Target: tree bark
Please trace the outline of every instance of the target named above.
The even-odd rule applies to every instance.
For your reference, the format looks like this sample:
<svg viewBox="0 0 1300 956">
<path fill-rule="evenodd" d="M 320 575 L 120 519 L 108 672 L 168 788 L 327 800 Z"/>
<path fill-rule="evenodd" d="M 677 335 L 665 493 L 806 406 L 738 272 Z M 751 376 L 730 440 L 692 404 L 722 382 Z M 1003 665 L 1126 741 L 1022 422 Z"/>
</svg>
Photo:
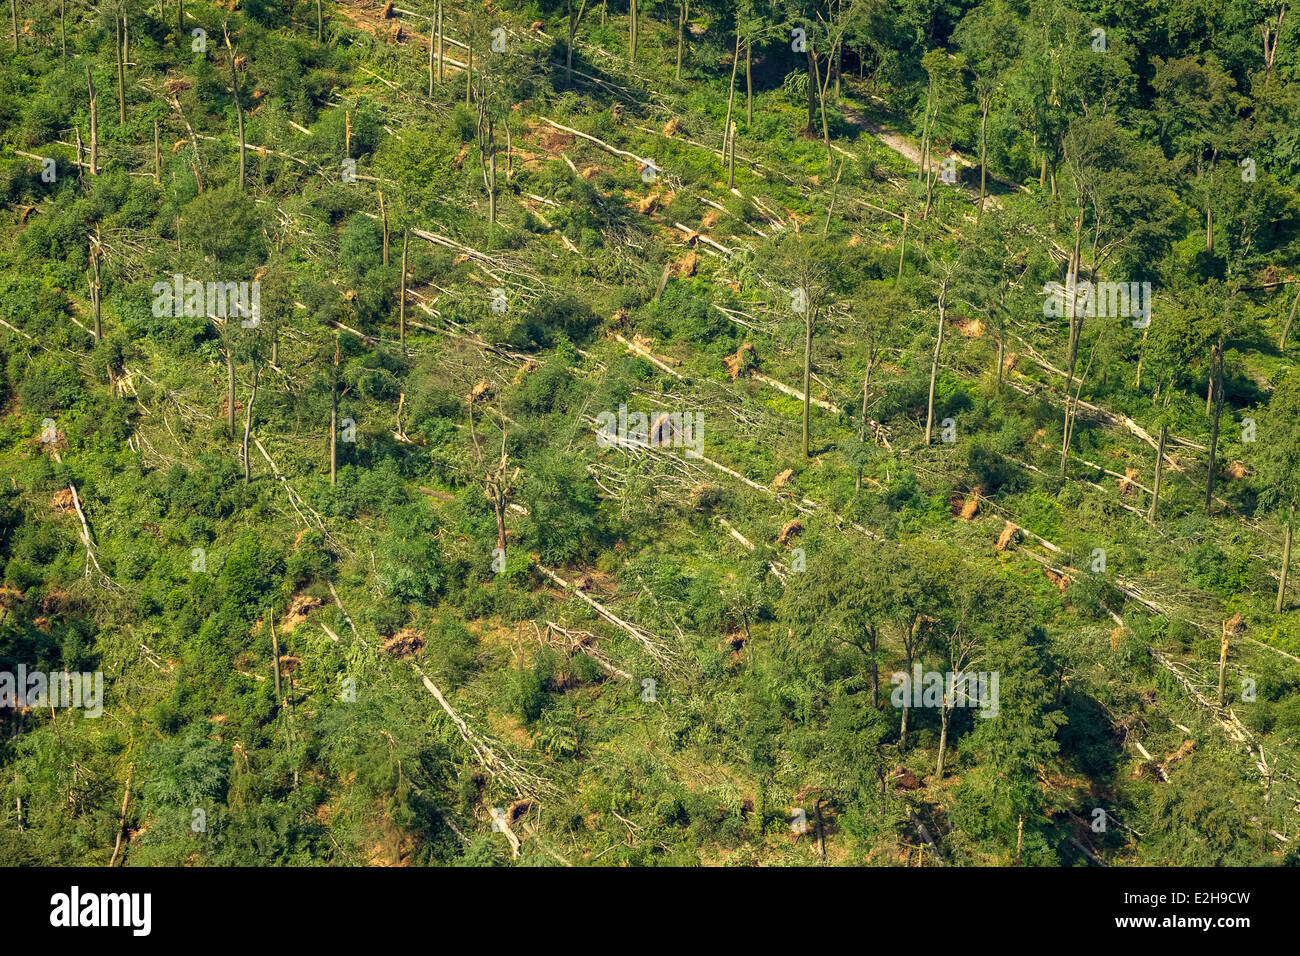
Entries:
<svg viewBox="0 0 1300 956">
<path fill-rule="evenodd" d="M 735 79 L 737 74 L 740 39 L 739 27 L 737 29 L 735 43 L 726 117 L 724 128 L 724 155 L 729 155 L 727 179 L 727 189 L 733 188 L 734 180 L 734 136 L 732 119 L 735 89 Z"/>
<path fill-rule="evenodd" d="M 1075 222 L 1075 239 L 1070 261 L 1065 292 L 1069 327 L 1067 372 L 1065 390 L 1065 406 L 1063 436 L 1060 463 L 1060 476 L 1065 477 L 1067 464 L 1072 414 L 1070 390 L 1073 381 L 1084 316 L 1079 314 L 1077 290 L 1080 265 L 1083 213 L 1081 209 Z"/>
<path fill-rule="evenodd" d="M 337 448 L 338 398 L 339 350 L 339 345 L 336 337 L 336 345 L 334 353 L 331 386 L 330 448 L 330 483 L 332 487 L 336 484 Z"/>
<path fill-rule="evenodd" d="M 1281 571 L 1274 612 L 1276 614 L 1282 613 L 1285 599 L 1285 591 L 1289 574 L 1289 568 L 1295 507 L 1293 503 L 1289 505 L 1288 517 L 1285 528 Z"/>
<path fill-rule="evenodd" d="M 747 95 L 747 131 L 752 128 L 753 120 L 753 94 L 752 71 L 752 37 L 746 39 L 746 73 Z"/>
<path fill-rule="evenodd" d="M 908 693 L 904 694 L 900 726 L 900 750 L 906 751 L 907 747 L 907 729 L 911 698 L 914 690 L 909 684 L 914 677 L 912 671 L 913 655 L 914 651 L 913 634 L 917 622 L 914 621 L 908 628 L 904 636 L 905 656 L 906 663 L 905 672 L 908 676 L 909 687 L 907 686 Z"/>
<path fill-rule="evenodd" d="M 572 70 L 573 50 L 576 37 L 576 32 L 585 8 L 586 0 L 582 0 L 576 14 L 574 14 L 572 0 L 568 0 L 569 23 L 568 28 L 568 41 L 566 51 L 565 89 L 572 88 Z M 680 78 L 680 34 L 679 37 L 678 64 L 678 78 Z"/>
<path fill-rule="evenodd" d="M 1223 344 L 1216 344 L 1212 351 L 1212 387 L 1214 406 L 1211 421 L 1211 434 L 1205 503 L 1206 514 L 1210 514 L 1216 475 L 1217 444 L 1219 436 L 1221 412 L 1224 402 L 1223 375 Z"/>
<path fill-rule="evenodd" d="M 272 643 L 273 655 L 274 689 L 276 702 L 279 703 L 281 698 L 279 656 L 278 640 L 274 630 L 273 615 L 273 611 L 268 610 L 268 625 Z"/>
<path fill-rule="evenodd" d="M 227 371 L 227 412 L 226 416 L 227 422 L 228 437 L 233 439 L 234 433 L 235 399 L 235 375 L 232 350 L 228 343 L 224 350 L 224 354 Z"/>
<path fill-rule="evenodd" d="M 119 123 L 125 125 L 125 86 L 124 45 L 124 30 L 120 13 L 115 16 L 116 40 L 116 69 L 119 112 Z"/>
<path fill-rule="evenodd" d="M 1218 700 L 1221 707 L 1225 702 L 1226 667 L 1229 648 L 1229 639 L 1226 621 L 1222 626 L 1221 649 L 1218 673 Z"/>
<path fill-rule="evenodd" d="M 815 307 L 809 302 L 806 306 L 805 319 L 805 353 L 804 358 L 803 381 L 802 445 L 804 458 L 810 457 L 810 413 L 811 397 L 810 393 L 811 375 L 811 360 Z"/>
<path fill-rule="evenodd" d="M 990 96 L 981 97 L 980 151 L 980 188 L 979 205 L 977 209 L 977 223 L 981 220 L 986 198 L 987 143 L 986 129 L 990 105 Z"/>
<path fill-rule="evenodd" d="M 950 713 L 950 705 L 946 699 L 941 703 L 941 733 L 938 745 L 938 753 L 936 773 L 936 781 L 942 781 L 944 769 L 946 746 Z"/>
<path fill-rule="evenodd" d="M 629 66 L 635 63 L 639 27 L 639 23 L 637 0 L 630 0 L 630 31 L 629 54 Z"/>
<path fill-rule="evenodd" d="M 91 175 L 97 175 L 98 140 L 97 129 L 97 97 L 89 64 L 86 64 L 86 74 L 89 94 L 89 112 L 90 140 L 89 166 Z"/>
<path fill-rule="evenodd" d="M 825 83 L 821 80 L 820 71 L 816 55 L 814 53 L 811 59 L 814 70 L 814 78 L 819 86 L 817 90 L 820 109 L 820 113 L 823 137 L 828 164 L 828 174 L 833 165 L 833 160 L 830 142 L 829 132 L 826 109 L 826 88 L 829 83 L 830 58 L 828 56 L 828 72 Z"/>
<path fill-rule="evenodd" d="M 1160 432 L 1152 493 L 1152 498 L 1147 520 L 1154 523 L 1157 515 L 1158 497 L 1160 492 L 1163 469 L 1163 462 L 1167 437 L 1167 424 L 1162 422 Z"/>
<path fill-rule="evenodd" d="M 929 379 L 929 389 L 927 407 L 927 419 L 924 442 L 928 447 L 931 443 L 937 373 L 944 331 L 946 303 L 946 281 L 941 287 L 938 301 L 939 315 L 938 330 Z"/>
<path fill-rule="evenodd" d="M 908 229 L 909 215 L 906 210 L 903 215 L 903 224 L 901 234 L 899 263 L 897 281 L 901 281 L 905 259 L 907 228 Z"/>
<path fill-rule="evenodd" d="M 231 61 L 232 93 L 237 115 L 237 126 L 239 145 L 239 188 L 241 192 L 245 190 L 246 180 L 246 164 L 244 122 L 242 107 L 240 102 L 237 75 L 235 51 L 227 34 L 226 43 Z"/>
<path fill-rule="evenodd" d="M 401 275 L 399 299 L 399 341 L 404 347 L 406 330 L 405 310 L 409 235 L 409 231 L 404 229 L 401 265 Z"/>
<path fill-rule="evenodd" d="M 1279 351 L 1284 351 L 1289 331 L 1296 316 L 1298 307 L 1300 307 L 1300 291 L 1298 291 L 1293 303 L 1287 320 L 1283 329 L 1279 344 Z"/>
<path fill-rule="evenodd" d="M 685 23 L 688 13 L 688 4 L 687 0 L 683 0 L 679 4 L 679 16 L 677 38 L 677 45 L 675 79 L 680 81 L 683 56 L 684 43 Z"/>
<path fill-rule="evenodd" d="M 807 105 L 807 116 L 806 135 L 811 136 L 815 135 L 815 126 L 816 106 L 815 99 L 817 88 L 814 78 L 814 54 L 811 43 L 808 43 L 806 51 L 808 84 Z"/>
<path fill-rule="evenodd" d="M 101 310 L 102 292 L 99 267 L 100 249 L 98 238 L 98 230 L 96 230 L 96 237 L 90 249 L 90 261 L 92 273 L 91 284 L 92 309 L 93 317 L 93 338 L 98 343 L 101 339 L 102 328 L 101 323 Z"/>
<path fill-rule="evenodd" d="M 859 443 L 865 443 L 867 427 L 869 386 L 873 362 L 869 355 L 867 368 L 864 376 L 861 417 L 859 433 Z M 860 493 L 862 484 L 862 468 L 860 464 L 856 469 L 855 492 Z"/>
</svg>

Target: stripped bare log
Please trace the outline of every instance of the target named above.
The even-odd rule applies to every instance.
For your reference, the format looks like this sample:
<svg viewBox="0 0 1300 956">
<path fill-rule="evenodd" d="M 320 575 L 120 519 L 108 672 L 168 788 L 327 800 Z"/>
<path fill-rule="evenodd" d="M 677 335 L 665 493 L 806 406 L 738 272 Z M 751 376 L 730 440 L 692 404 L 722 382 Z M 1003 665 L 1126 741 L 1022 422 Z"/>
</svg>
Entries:
<svg viewBox="0 0 1300 956">
<path fill-rule="evenodd" d="M 552 621 L 546 621 L 548 632 L 558 635 L 563 641 L 551 641 L 569 652 L 581 652 L 593 660 L 600 669 L 611 676 L 630 681 L 635 680 L 632 674 L 615 666 L 601 650 L 598 645 L 597 636 L 588 631 L 568 629 Z"/>
<path fill-rule="evenodd" d="M 648 361 L 663 371 L 679 380 L 684 381 L 684 377 L 669 366 L 664 362 L 642 347 L 628 340 L 618 333 L 611 333 L 612 337 L 626 348 L 630 352 Z"/>
<path fill-rule="evenodd" d="M 645 630 L 621 618 L 606 606 L 590 597 L 552 570 L 540 564 L 536 564 L 537 569 L 568 593 L 573 593 L 605 619 L 632 637 L 658 665 L 668 672 L 677 668 L 678 662 L 676 655 L 657 638 Z"/>
</svg>

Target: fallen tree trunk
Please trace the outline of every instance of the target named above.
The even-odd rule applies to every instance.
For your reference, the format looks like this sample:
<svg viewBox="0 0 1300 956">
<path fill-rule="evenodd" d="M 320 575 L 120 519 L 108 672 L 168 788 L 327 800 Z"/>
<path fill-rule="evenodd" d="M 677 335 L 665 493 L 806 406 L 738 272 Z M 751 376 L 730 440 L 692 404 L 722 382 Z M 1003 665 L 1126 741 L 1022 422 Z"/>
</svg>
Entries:
<svg viewBox="0 0 1300 956">
<path fill-rule="evenodd" d="M 677 665 L 675 655 L 660 641 L 641 628 L 622 619 L 605 606 L 587 595 L 553 571 L 540 564 L 535 565 L 540 571 L 563 589 L 574 594 L 591 607 L 602 617 L 622 630 L 638 642 L 651 658 L 667 671 L 674 670 Z"/>
</svg>

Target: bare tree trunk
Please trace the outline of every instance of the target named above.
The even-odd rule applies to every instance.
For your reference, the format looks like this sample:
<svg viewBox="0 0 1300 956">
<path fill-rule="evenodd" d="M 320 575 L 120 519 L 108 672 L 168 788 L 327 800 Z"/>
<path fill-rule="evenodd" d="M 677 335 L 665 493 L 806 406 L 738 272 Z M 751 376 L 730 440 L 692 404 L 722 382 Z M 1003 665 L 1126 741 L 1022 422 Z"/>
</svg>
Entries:
<svg viewBox="0 0 1300 956">
<path fill-rule="evenodd" d="M 747 95 L 747 130 L 752 129 L 753 119 L 753 94 L 752 71 L 752 37 L 746 40 L 746 73 Z"/>
<path fill-rule="evenodd" d="M 246 408 L 246 417 L 243 435 L 242 450 L 244 483 L 248 484 L 250 480 L 249 441 L 251 429 L 251 421 L 255 399 L 257 395 L 260 373 L 260 364 L 254 359 L 253 368 L 252 388 L 249 401 Z"/>
<path fill-rule="evenodd" d="M 1283 329 L 1279 344 L 1279 351 L 1284 351 L 1288 334 L 1297 313 L 1297 308 L 1300 307 L 1300 291 L 1298 291 L 1293 303 L 1287 320 Z"/>
<path fill-rule="evenodd" d="M 246 150 L 243 113 L 240 101 L 236 70 L 234 50 L 232 46 L 229 51 L 231 56 L 232 92 L 237 115 L 237 128 L 239 144 L 239 175 L 238 184 L 241 192 L 245 190 L 246 182 Z"/>
<path fill-rule="evenodd" d="M 66 0 L 60 0 L 60 8 L 59 12 L 60 22 L 60 32 L 61 56 L 67 57 L 66 47 L 65 6 L 66 6 Z"/>
<path fill-rule="evenodd" d="M 979 205 L 977 209 L 977 222 L 981 220 L 986 198 L 987 143 L 986 130 L 990 104 L 988 96 L 982 98 L 981 107 L 980 142 L 980 188 Z"/>
<path fill-rule="evenodd" d="M 688 16 L 688 0 L 683 0 L 679 5 L 679 15 L 677 39 L 677 49 L 675 79 L 680 81 L 681 77 L 681 70 L 683 58 L 685 23 Z"/>
<path fill-rule="evenodd" d="M 901 281 L 905 257 L 907 229 L 909 220 L 909 216 L 906 210 L 903 216 L 903 225 L 901 233 L 899 265 L 898 270 L 897 281 Z"/>
<path fill-rule="evenodd" d="M 401 276 L 399 300 L 399 341 L 404 347 L 406 330 L 405 310 L 409 235 L 409 231 L 404 229 L 401 265 Z"/>
<path fill-rule="evenodd" d="M 10 0 L 11 18 L 13 34 L 13 45 L 15 56 L 19 51 L 19 31 L 16 7 L 16 0 Z"/>
<path fill-rule="evenodd" d="M 1285 528 L 1281 571 L 1278 591 L 1275 604 L 1275 614 L 1282 614 L 1285 598 L 1285 591 L 1289 574 L 1289 568 L 1295 507 L 1293 503 L 1289 505 L 1288 517 Z"/>
<path fill-rule="evenodd" d="M 1229 639 L 1227 621 L 1222 624 L 1221 651 L 1218 672 L 1218 694 L 1217 698 L 1221 706 L 1225 703 L 1225 697 L 1226 667 L 1229 648 Z"/>
<path fill-rule="evenodd" d="M 119 111 L 119 123 L 125 125 L 125 95 L 124 88 L 125 84 L 124 73 L 125 69 L 123 59 L 124 31 L 120 11 L 115 16 L 116 40 L 116 64 L 117 88 Z"/>
<path fill-rule="evenodd" d="M 936 773 L 936 781 L 942 781 L 943 777 L 949 720 L 951 711 L 951 704 L 945 699 L 941 705 L 941 733 L 938 745 L 938 755 Z"/>
<path fill-rule="evenodd" d="M 428 72 L 428 96 L 431 100 L 434 94 L 435 70 L 436 28 L 436 14 L 435 18 L 431 21 L 429 43 Z"/>
<path fill-rule="evenodd" d="M 873 362 L 869 355 L 863 385 L 861 419 L 859 433 L 859 443 L 865 443 L 867 430 L 869 386 Z M 855 492 L 861 493 L 863 468 L 860 464 L 856 470 Z"/>
<path fill-rule="evenodd" d="M 565 85 L 566 90 L 572 86 L 572 70 L 573 52 L 576 36 L 576 31 L 586 6 L 586 0 L 582 0 L 575 16 L 572 0 L 568 0 L 569 23 L 568 28 L 568 39 L 566 51 L 566 62 Z M 680 36 L 679 39 L 678 68 L 678 78 L 680 78 Z"/>
<path fill-rule="evenodd" d="M 436 8 L 437 50 L 437 62 L 438 80 L 441 84 L 444 78 L 443 8 L 442 0 L 438 0 Z"/>
<path fill-rule="evenodd" d="M 731 150 L 728 168 L 727 189 L 733 188 L 734 182 L 734 126 L 732 122 L 732 118 L 735 90 L 735 80 L 737 72 L 740 41 L 739 29 L 737 29 L 733 58 L 733 66 L 731 74 L 726 120 L 724 126 L 724 155 L 727 155 L 729 143 Z"/>
<path fill-rule="evenodd" d="M 1069 324 L 1068 356 L 1065 392 L 1065 408 L 1063 434 L 1060 463 L 1060 476 L 1065 477 L 1066 473 L 1071 426 L 1072 412 L 1070 389 L 1073 382 L 1082 327 L 1084 317 L 1078 314 L 1077 290 L 1080 265 L 1082 226 L 1082 210 L 1076 219 L 1074 246 L 1067 275 L 1066 295 Z"/>
<path fill-rule="evenodd" d="M 636 56 L 637 44 L 639 28 L 639 24 L 637 0 L 630 0 L 630 32 L 629 55 L 629 65 L 634 64 Z"/>
<path fill-rule="evenodd" d="M 906 667 L 905 672 L 908 676 L 907 693 L 903 695 L 903 702 L 900 726 L 900 750 L 907 750 L 907 731 L 910 706 L 913 689 L 910 685 L 914 677 L 912 670 L 914 648 L 913 637 L 913 630 L 916 626 L 916 622 L 909 626 L 904 638 Z"/>
<path fill-rule="evenodd" d="M 1162 422 L 1160 432 L 1152 493 L 1152 499 L 1148 514 L 1148 520 L 1154 523 L 1157 515 L 1158 499 L 1160 491 L 1163 471 L 1163 462 L 1165 451 L 1167 435 L 1167 424 Z"/>
<path fill-rule="evenodd" d="M 273 611 L 268 610 L 268 624 L 272 643 L 275 698 L 278 704 L 281 699 L 281 691 L 278 640 L 274 630 L 273 615 Z"/>
<path fill-rule="evenodd" d="M 154 153 L 154 160 L 155 170 L 154 177 L 156 182 L 160 182 L 161 174 L 161 157 L 159 141 L 159 127 L 158 120 L 154 118 L 153 125 Z"/>
<path fill-rule="evenodd" d="M 86 64 L 86 72 L 89 94 L 89 112 L 90 142 L 89 165 L 91 175 L 97 175 L 98 171 L 97 165 L 98 149 L 97 120 L 97 97 L 89 64 Z"/>
<path fill-rule="evenodd" d="M 934 412 L 934 402 L 937 374 L 944 331 L 946 304 L 946 278 L 941 287 L 938 302 L 939 315 L 938 330 L 929 380 L 929 388 L 927 408 L 927 419 L 924 442 L 927 446 L 931 443 Z"/>
<path fill-rule="evenodd" d="M 334 355 L 331 382 L 330 452 L 330 483 L 332 487 L 336 485 L 337 455 L 338 393 L 339 353 L 339 347 L 337 337 Z"/>
<path fill-rule="evenodd" d="M 90 250 L 90 263 L 92 272 L 91 283 L 91 291 L 93 322 L 93 338 L 98 343 L 101 339 L 102 328 L 101 323 L 101 302 L 102 292 L 99 263 L 101 250 L 99 245 L 98 230 L 96 228 L 96 235 Z"/>
<path fill-rule="evenodd" d="M 815 135 L 815 128 L 816 106 L 815 99 L 817 88 L 814 78 L 815 69 L 814 60 L 814 53 L 810 42 L 806 50 L 808 83 L 807 106 L 807 116 L 806 135 L 811 136 Z"/>
<path fill-rule="evenodd" d="M 378 190 L 378 195 L 380 210 L 382 245 L 382 263 L 384 267 L 388 267 L 390 257 L 389 253 L 390 241 L 390 234 L 386 207 L 383 195 L 382 190 Z"/>
<path fill-rule="evenodd" d="M 828 165 L 828 174 L 833 167 L 833 163 L 826 109 L 826 88 L 829 82 L 829 71 L 825 82 L 821 81 L 820 71 L 816 55 L 814 53 L 811 58 L 814 70 L 814 78 L 818 85 L 818 96 L 823 137 Z M 828 72 L 830 68 L 830 61 L 828 57 Z"/>
<path fill-rule="evenodd" d="M 233 439 L 234 433 L 235 399 L 235 375 L 232 350 L 228 343 L 224 350 L 224 354 L 227 371 L 227 411 L 226 415 L 228 436 Z"/>
<path fill-rule="evenodd" d="M 1212 354 L 1212 385 L 1214 405 L 1211 423 L 1211 434 L 1205 503 L 1205 511 L 1209 515 L 1212 505 L 1217 463 L 1216 465 L 1217 445 L 1219 436 L 1221 412 L 1224 402 L 1223 373 L 1223 346 L 1221 343 L 1214 346 Z"/>
<path fill-rule="evenodd" d="M 317 39 L 318 43 L 323 42 L 323 21 L 321 5 L 321 0 L 316 0 L 315 6 L 316 18 L 316 25 Z"/>
<path fill-rule="evenodd" d="M 810 413 L 811 397 L 810 393 L 811 377 L 811 360 L 815 307 L 810 303 L 806 305 L 805 320 L 805 348 L 803 378 L 803 391 L 804 395 L 802 419 L 802 445 L 804 458 L 810 457 Z"/>
</svg>

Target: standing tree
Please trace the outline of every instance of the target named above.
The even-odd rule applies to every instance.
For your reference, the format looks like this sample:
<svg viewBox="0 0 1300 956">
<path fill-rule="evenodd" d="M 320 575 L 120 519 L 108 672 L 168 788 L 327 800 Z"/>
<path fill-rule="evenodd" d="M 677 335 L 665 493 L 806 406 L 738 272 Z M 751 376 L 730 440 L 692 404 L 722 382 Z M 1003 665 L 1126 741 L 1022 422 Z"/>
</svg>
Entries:
<svg viewBox="0 0 1300 956">
<path fill-rule="evenodd" d="M 793 286 L 789 291 L 791 309 L 804 319 L 804 331 L 802 441 L 802 452 L 805 458 L 810 457 L 810 430 L 811 376 L 813 341 L 819 312 L 826 296 L 829 271 L 830 247 L 818 239 L 795 235 L 785 238 L 781 254 L 784 270 Z"/>
<path fill-rule="evenodd" d="M 567 0 L 568 20 L 568 25 L 565 68 L 565 89 L 572 88 L 572 72 L 573 52 L 576 39 L 576 33 L 588 0 L 582 0 L 575 12 L 572 0 Z M 679 40 L 678 67 L 678 78 L 680 78 L 680 37 Z"/>
<path fill-rule="evenodd" d="M 1297 505 L 1300 501 L 1300 376 L 1290 374 L 1277 384 L 1270 398 L 1258 444 L 1259 453 L 1258 466 L 1264 488 L 1260 499 L 1268 506 L 1285 511 L 1285 527 L 1279 583 L 1274 608 L 1274 614 L 1281 614 L 1285 606 L 1285 593 L 1288 580 L 1294 520 Z"/>
<path fill-rule="evenodd" d="M 987 195 L 988 135 L 988 122 L 994 100 L 1004 89 L 1004 79 L 1014 61 L 1020 41 L 1018 17 L 1008 6 L 998 0 L 973 7 L 958 25 L 955 35 L 971 73 L 980 115 L 979 139 L 980 192 L 977 219 L 982 218 Z"/>
<path fill-rule="evenodd" d="M 867 438 L 869 404 L 872 374 L 881 359 L 887 334 L 908 311 L 905 299 L 896 290 L 892 284 L 884 281 L 865 283 L 858 291 L 852 304 L 852 328 L 863 349 L 863 376 L 861 414 L 858 438 L 859 443 L 865 445 Z M 863 468 L 860 462 L 856 468 L 855 491 L 861 492 Z"/>
<path fill-rule="evenodd" d="M 237 116 L 237 122 L 239 153 L 239 178 L 238 183 L 241 191 L 245 190 L 246 178 L 244 120 L 238 85 L 238 58 L 231 41 L 226 22 L 222 21 L 223 34 L 230 61 L 232 96 Z"/>
<path fill-rule="evenodd" d="M 932 261 L 932 277 L 937 286 L 938 325 L 930 372 L 927 406 L 927 416 L 924 440 L 925 446 L 931 444 L 937 374 L 946 323 L 946 315 L 957 267 L 955 262 Z"/>
</svg>

